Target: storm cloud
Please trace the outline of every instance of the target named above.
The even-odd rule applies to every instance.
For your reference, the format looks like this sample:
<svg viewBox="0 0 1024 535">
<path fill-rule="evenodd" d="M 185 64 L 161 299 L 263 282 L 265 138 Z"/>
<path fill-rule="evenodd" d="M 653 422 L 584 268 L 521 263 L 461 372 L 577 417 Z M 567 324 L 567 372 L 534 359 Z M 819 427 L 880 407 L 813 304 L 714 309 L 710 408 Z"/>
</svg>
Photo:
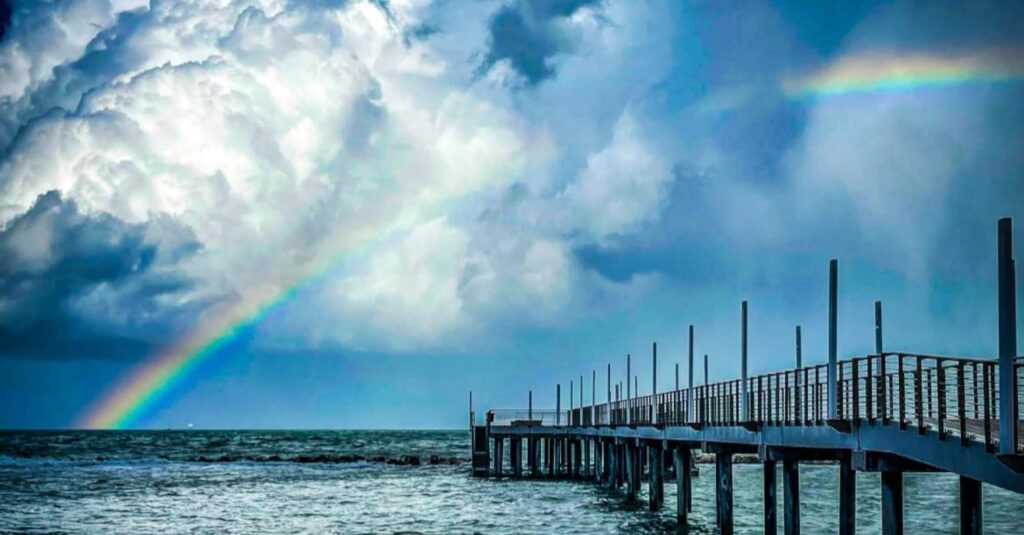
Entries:
<svg viewBox="0 0 1024 535">
<path fill-rule="evenodd" d="M 168 325 L 180 311 L 174 304 L 175 299 L 190 289 L 191 281 L 178 270 L 179 263 L 185 261 L 200 249 L 188 230 L 165 218 L 141 224 L 128 224 L 108 214 L 82 214 L 73 200 L 62 199 L 58 191 L 50 191 L 40 196 L 27 212 L 12 219 L 0 231 L 0 353 L 7 355 L 28 355 L 54 358 L 73 357 L 115 357 L 134 356 L 152 346 L 147 334 L 167 335 Z"/>
</svg>

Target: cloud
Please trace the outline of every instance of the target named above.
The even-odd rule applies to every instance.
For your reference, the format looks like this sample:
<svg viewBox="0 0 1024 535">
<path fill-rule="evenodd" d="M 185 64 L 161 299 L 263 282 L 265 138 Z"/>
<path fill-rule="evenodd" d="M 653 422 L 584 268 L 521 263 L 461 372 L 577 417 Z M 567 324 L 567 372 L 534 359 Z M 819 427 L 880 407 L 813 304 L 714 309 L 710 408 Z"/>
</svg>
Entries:
<svg viewBox="0 0 1024 535">
<path fill-rule="evenodd" d="M 59 20 L 68 9 L 95 14 L 81 35 L 66 34 L 49 52 L 18 26 L 0 54 L 22 77 L 9 86 L 0 115 L 11 128 L 0 170 L 0 223 L 10 223 L 32 208 L 40 194 L 54 190 L 84 218 L 105 217 L 132 228 L 162 223 L 188 230 L 198 251 L 175 266 L 175 274 L 190 282 L 148 301 L 132 294 L 105 310 L 99 298 L 75 318 L 94 321 L 113 336 L 132 337 L 148 317 L 174 316 L 170 331 L 211 319 L 241 303 L 261 303 L 332 266 L 317 284 L 265 323 L 253 343 L 297 349 L 342 346 L 394 351 L 465 348 L 492 340 L 494 331 L 563 324 L 582 310 L 599 310 L 634 298 L 645 286 L 642 277 L 614 283 L 581 267 L 572 251 L 577 243 L 624 232 L 655 215 L 670 166 L 640 131 L 648 125 L 623 116 L 622 99 L 601 103 L 617 130 L 595 133 L 584 143 L 555 139 L 551 126 L 530 117 L 549 104 L 543 94 L 525 108 L 508 86 L 475 76 L 462 51 L 489 47 L 487 25 L 502 8 L 491 5 L 447 15 L 428 3 L 355 1 L 336 4 L 154 2 L 148 8 L 70 0 L 35 11 L 32 20 Z M 524 4 L 509 9 L 543 24 L 533 27 L 559 46 L 545 53 L 545 66 L 556 52 L 570 69 L 568 31 L 592 53 L 616 58 L 576 79 L 549 85 L 559 91 L 630 68 L 624 42 L 654 15 L 641 8 L 615 7 L 618 26 L 601 25 L 581 15 L 596 3 Z M 614 221 L 602 221 L 600 203 L 626 192 Z M 587 165 L 555 163 L 580 153 Z M 64 300 L 80 305 L 86 299 L 76 294 Z"/>
<path fill-rule="evenodd" d="M 128 224 L 108 214 L 82 215 L 74 201 L 62 199 L 58 192 L 50 191 L 40 196 L 28 211 L 10 220 L 0 232 L 0 304 L 0 353 L 50 357 L 83 356 L 100 357 L 134 355 L 151 344 L 146 335 L 156 330 L 165 335 L 167 327 L 161 323 L 175 322 L 175 314 L 183 312 L 175 306 L 176 299 L 190 288 L 192 282 L 180 272 L 180 265 L 198 252 L 198 246 L 188 229 L 162 218 L 142 224 Z"/>
<path fill-rule="evenodd" d="M 573 29 L 573 17 L 589 8 L 597 8 L 598 0 L 518 0 L 500 8 L 494 15 L 489 24 L 489 36 L 487 52 L 480 67 L 481 73 L 504 68 L 523 78 L 528 85 L 535 85 L 555 75 L 555 68 L 552 61 L 555 56 L 572 50 L 578 32 Z"/>
</svg>

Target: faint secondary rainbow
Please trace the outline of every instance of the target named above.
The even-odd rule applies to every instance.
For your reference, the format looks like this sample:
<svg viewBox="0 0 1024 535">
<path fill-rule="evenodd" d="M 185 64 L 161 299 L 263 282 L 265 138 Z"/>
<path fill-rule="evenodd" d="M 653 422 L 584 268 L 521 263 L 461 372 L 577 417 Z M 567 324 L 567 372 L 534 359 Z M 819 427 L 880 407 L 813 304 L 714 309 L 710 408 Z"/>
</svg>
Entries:
<svg viewBox="0 0 1024 535">
<path fill-rule="evenodd" d="M 920 88 L 957 86 L 975 84 L 994 84 L 1024 81 L 1024 50 L 1017 47 L 947 55 L 914 53 L 908 54 L 892 54 L 872 53 L 846 57 L 821 70 L 805 76 L 785 80 L 782 85 L 783 91 L 788 98 L 795 100 L 816 97 L 887 91 L 904 91 Z"/>
<path fill-rule="evenodd" d="M 149 411 L 170 390 L 219 349 L 236 338 L 244 330 L 256 324 L 276 308 L 292 299 L 297 293 L 331 273 L 355 253 L 383 239 L 386 233 L 377 233 L 365 237 L 339 254 L 309 270 L 302 276 L 294 277 L 288 285 L 271 286 L 247 293 L 241 300 L 212 318 L 204 319 L 199 326 L 183 338 L 152 356 L 122 379 L 77 421 L 77 426 L 92 429 L 120 429 L 130 427 Z"/>
</svg>

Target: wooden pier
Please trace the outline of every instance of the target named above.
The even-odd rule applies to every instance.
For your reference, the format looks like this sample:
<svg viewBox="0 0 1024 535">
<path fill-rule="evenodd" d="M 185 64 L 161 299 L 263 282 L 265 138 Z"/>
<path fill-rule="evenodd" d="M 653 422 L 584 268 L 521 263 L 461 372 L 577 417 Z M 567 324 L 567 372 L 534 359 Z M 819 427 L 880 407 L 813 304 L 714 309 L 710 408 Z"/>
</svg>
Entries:
<svg viewBox="0 0 1024 535">
<path fill-rule="evenodd" d="M 708 384 L 705 354 L 703 384 L 694 384 L 693 325 L 689 330 L 689 382 L 680 389 L 676 367 L 676 389 L 657 392 L 657 344 L 652 344 L 652 394 L 638 396 L 628 355 L 624 389 L 612 381 L 611 364 L 607 366 L 603 404 L 596 401 L 597 370 L 591 373 L 589 404 L 584 398 L 583 375 L 579 379 L 578 397 L 571 392 L 568 410 L 562 410 L 561 385 L 557 385 L 555 410 L 533 410 L 531 391 L 527 410 L 487 410 L 485 422 L 478 425 L 471 408 L 473 474 L 483 477 L 573 478 L 624 490 L 626 500 L 635 500 L 646 478 L 650 508 L 657 511 L 664 503 L 664 478 L 675 479 L 677 520 L 684 525 L 691 510 L 695 450 L 715 455 L 716 521 L 721 534 L 733 533 L 733 455 L 755 453 L 764 470 L 764 534 L 777 532 L 777 469 L 781 461 L 784 533 L 800 534 L 800 461 L 832 461 L 839 465 L 839 534 L 854 534 L 856 523 L 855 472 L 880 472 L 882 534 L 903 534 L 903 473 L 908 472 L 949 472 L 959 475 L 960 532 L 966 534 L 982 534 L 982 482 L 1024 494 L 1024 427 L 1020 384 L 1024 379 L 1024 357 L 1017 356 L 1015 270 L 1012 254 L 1012 223 L 1007 217 L 998 223 L 998 358 L 939 356 L 883 350 L 882 303 L 875 305 L 875 353 L 842 361 L 837 359 L 837 262 L 829 264 L 829 351 L 827 364 L 802 365 L 800 327 L 795 330 L 795 368 L 751 377 L 747 376 L 747 303 L 741 305 L 741 378 Z"/>
</svg>

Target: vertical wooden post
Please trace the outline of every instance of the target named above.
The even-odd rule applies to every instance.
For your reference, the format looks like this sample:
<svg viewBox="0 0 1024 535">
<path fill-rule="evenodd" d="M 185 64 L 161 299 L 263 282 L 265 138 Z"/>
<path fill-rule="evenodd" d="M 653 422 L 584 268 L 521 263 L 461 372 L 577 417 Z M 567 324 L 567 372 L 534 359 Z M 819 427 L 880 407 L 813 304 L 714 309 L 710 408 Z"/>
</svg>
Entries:
<svg viewBox="0 0 1024 535">
<path fill-rule="evenodd" d="M 796 364 L 796 372 L 794 381 L 795 385 L 794 396 L 794 418 L 797 424 L 802 424 L 801 379 L 802 359 L 801 336 L 801 328 L 798 324 L 795 328 Z"/>
<path fill-rule="evenodd" d="M 1014 370 L 1014 359 L 1016 355 L 1016 315 L 1015 270 L 1012 247 L 1012 219 L 1003 218 L 998 221 L 998 334 L 999 355 L 998 359 L 999 391 L 999 454 L 1016 454 L 1017 440 L 1016 431 L 1017 411 L 1016 378 Z"/>
<path fill-rule="evenodd" d="M 741 305 L 741 382 L 739 406 L 739 418 L 744 422 L 750 421 L 747 378 L 748 380 L 747 327 L 747 319 L 748 305 L 747 301 L 743 301 Z"/>
<path fill-rule="evenodd" d="M 882 471 L 881 476 L 881 513 L 882 535 L 902 535 L 904 526 L 903 515 L 904 506 L 903 501 L 903 473 L 899 471 Z"/>
<path fill-rule="evenodd" d="M 532 405 L 532 390 L 529 390 L 528 397 L 528 419 L 532 421 L 533 420 Z"/>
<path fill-rule="evenodd" d="M 766 535 L 775 535 L 777 532 L 777 472 L 776 461 L 764 461 L 763 488 L 764 512 L 764 526 L 763 533 Z"/>
<path fill-rule="evenodd" d="M 629 425 L 633 424 L 631 412 L 631 388 L 629 379 L 631 378 L 631 358 L 630 354 L 627 354 L 626 395 L 626 424 Z"/>
<path fill-rule="evenodd" d="M 652 342 L 652 384 L 651 407 L 652 414 L 651 415 L 651 425 L 658 425 L 657 402 L 657 346 L 656 342 Z"/>
<path fill-rule="evenodd" d="M 784 531 L 786 535 L 800 535 L 800 501 L 799 478 L 799 465 L 797 461 L 788 459 L 783 461 L 784 506 Z"/>
<path fill-rule="evenodd" d="M 561 426 L 561 406 L 560 402 L 561 398 L 560 394 L 561 392 L 560 387 L 560 383 L 556 385 L 556 426 Z"/>
<path fill-rule="evenodd" d="M 840 535 L 855 535 L 856 531 L 856 473 L 853 469 L 850 455 L 844 455 L 839 464 L 840 480 L 840 497 L 839 530 Z"/>
<path fill-rule="evenodd" d="M 723 535 L 731 535 L 733 531 L 733 497 L 732 454 L 716 453 L 716 507 L 719 532 Z"/>
<path fill-rule="evenodd" d="M 688 384 L 689 390 L 687 398 L 687 413 L 691 414 L 694 409 L 691 399 L 692 395 L 694 376 L 694 327 L 691 323 L 688 330 L 689 334 L 688 339 Z"/>
<path fill-rule="evenodd" d="M 838 263 L 834 258 L 829 265 L 829 323 L 827 383 L 827 407 L 829 419 L 837 419 L 837 309 Z"/>
<path fill-rule="evenodd" d="M 983 531 L 983 503 L 981 482 L 961 475 L 959 481 L 959 495 L 960 531 L 961 535 L 981 535 Z"/>
<path fill-rule="evenodd" d="M 685 526 L 687 522 L 687 491 L 685 479 L 689 474 L 683 457 L 684 446 L 678 444 L 673 450 L 673 462 L 676 478 L 676 490 L 677 498 L 676 502 L 677 516 L 676 514 L 678 524 Z"/>
</svg>

